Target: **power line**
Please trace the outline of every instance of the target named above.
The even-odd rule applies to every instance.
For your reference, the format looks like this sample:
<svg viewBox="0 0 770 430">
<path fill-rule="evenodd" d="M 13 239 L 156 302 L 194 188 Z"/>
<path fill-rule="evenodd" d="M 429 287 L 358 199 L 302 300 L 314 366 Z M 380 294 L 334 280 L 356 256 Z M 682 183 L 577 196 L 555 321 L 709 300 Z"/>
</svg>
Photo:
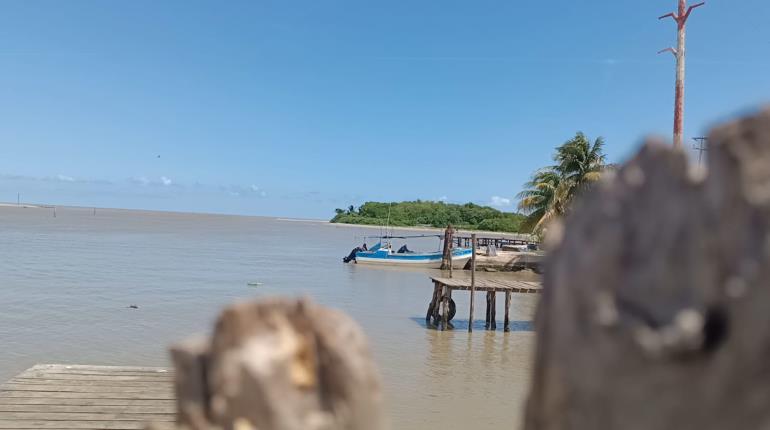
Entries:
<svg viewBox="0 0 770 430">
<path fill-rule="evenodd" d="M 707 145 L 708 141 L 708 137 L 696 137 L 692 139 L 698 143 L 693 145 L 693 149 L 698 151 L 698 164 L 700 165 L 702 161 L 702 157 L 704 152 L 708 150 Z"/>
</svg>

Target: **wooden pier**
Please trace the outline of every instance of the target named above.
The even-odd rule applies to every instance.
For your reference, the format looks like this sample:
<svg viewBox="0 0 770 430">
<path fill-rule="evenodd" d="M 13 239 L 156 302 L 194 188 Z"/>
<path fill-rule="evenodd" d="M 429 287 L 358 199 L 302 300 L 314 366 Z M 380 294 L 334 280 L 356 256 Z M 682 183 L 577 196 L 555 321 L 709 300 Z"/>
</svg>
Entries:
<svg viewBox="0 0 770 430">
<path fill-rule="evenodd" d="M 452 327 L 449 323 L 456 312 L 452 298 L 452 292 L 456 290 L 473 292 L 478 291 L 486 292 L 486 311 L 485 328 L 495 330 L 496 326 L 496 296 L 498 292 L 505 293 L 504 331 L 510 331 L 510 322 L 509 315 L 512 293 L 538 293 L 542 290 L 539 282 L 493 279 L 466 279 L 435 277 L 431 277 L 434 287 L 433 293 L 426 316 L 426 323 L 430 324 L 433 319 L 433 324 L 443 330 Z M 473 299 L 471 305 L 469 316 L 469 332 L 473 322 Z"/>
<path fill-rule="evenodd" d="M 480 236 L 476 238 L 477 246 L 486 246 L 493 245 L 499 249 L 506 245 L 534 245 L 539 246 L 539 241 L 534 236 L 526 234 L 511 234 L 508 236 Z M 467 248 L 472 246 L 473 235 L 468 235 L 456 234 L 452 239 L 453 245 L 459 247 L 463 247 Z"/>
<path fill-rule="evenodd" d="M 176 407 L 173 383 L 173 372 L 163 368 L 41 364 L 32 367 L 0 386 L 0 429 L 144 429 L 149 422 L 172 425 L 176 417 Z"/>
</svg>

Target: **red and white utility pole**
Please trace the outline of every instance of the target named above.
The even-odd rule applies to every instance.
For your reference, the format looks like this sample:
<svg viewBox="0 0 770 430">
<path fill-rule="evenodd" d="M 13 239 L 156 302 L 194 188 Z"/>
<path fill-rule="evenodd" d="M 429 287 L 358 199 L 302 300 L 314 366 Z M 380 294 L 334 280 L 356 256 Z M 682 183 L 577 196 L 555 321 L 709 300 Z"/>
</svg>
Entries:
<svg viewBox="0 0 770 430">
<path fill-rule="evenodd" d="M 678 13 L 670 13 L 658 18 L 661 19 L 669 17 L 674 19 L 678 26 L 678 41 L 677 48 L 669 48 L 659 51 L 659 53 L 670 52 L 676 57 L 677 64 L 675 94 L 674 129 L 674 146 L 678 148 L 682 148 L 683 136 L 684 92 L 685 64 L 685 45 L 686 23 L 692 10 L 705 4 L 705 1 L 688 7 L 686 0 L 679 0 Z"/>
</svg>

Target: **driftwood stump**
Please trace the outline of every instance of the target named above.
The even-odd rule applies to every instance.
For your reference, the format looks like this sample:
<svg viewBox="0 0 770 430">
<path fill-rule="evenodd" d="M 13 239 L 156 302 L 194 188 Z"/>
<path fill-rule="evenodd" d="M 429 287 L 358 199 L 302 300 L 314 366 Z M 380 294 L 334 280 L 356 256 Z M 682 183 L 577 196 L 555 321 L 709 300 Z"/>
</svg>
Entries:
<svg viewBox="0 0 770 430">
<path fill-rule="evenodd" d="M 689 165 L 684 154 L 660 143 L 650 142 L 615 174 L 583 197 L 562 227 L 554 226 L 549 233 L 552 250 L 544 277 L 544 289 L 536 320 L 538 338 L 533 379 L 524 423 L 527 430 L 678 429 L 770 429 L 770 111 L 755 116 L 718 129 L 710 135 L 708 175 Z"/>
<path fill-rule="evenodd" d="M 193 430 L 213 429 L 266 430 L 383 429 L 383 408 L 380 381 L 363 333 L 351 319 L 341 313 L 316 305 L 308 301 L 272 299 L 254 303 L 237 304 L 226 309 L 219 318 L 211 338 L 194 339 L 172 347 L 172 356 L 177 375 L 176 390 L 178 405 L 178 426 Z"/>
</svg>

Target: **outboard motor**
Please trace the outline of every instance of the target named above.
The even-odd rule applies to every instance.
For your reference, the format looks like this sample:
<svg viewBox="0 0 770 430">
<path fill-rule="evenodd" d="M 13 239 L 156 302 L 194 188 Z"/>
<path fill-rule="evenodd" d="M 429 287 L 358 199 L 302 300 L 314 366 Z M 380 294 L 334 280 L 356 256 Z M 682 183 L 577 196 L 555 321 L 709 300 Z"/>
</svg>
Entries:
<svg viewBox="0 0 770 430">
<path fill-rule="evenodd" d="M 359 252 L 364 251 L 367 249 L 361 247 L 357 247 L 352 250 L 348 256 L 344 257 L 343 257 L 342 261 L 345 263 L 348 263 L 356 260 L 356 253 Z"/>
</svg>

